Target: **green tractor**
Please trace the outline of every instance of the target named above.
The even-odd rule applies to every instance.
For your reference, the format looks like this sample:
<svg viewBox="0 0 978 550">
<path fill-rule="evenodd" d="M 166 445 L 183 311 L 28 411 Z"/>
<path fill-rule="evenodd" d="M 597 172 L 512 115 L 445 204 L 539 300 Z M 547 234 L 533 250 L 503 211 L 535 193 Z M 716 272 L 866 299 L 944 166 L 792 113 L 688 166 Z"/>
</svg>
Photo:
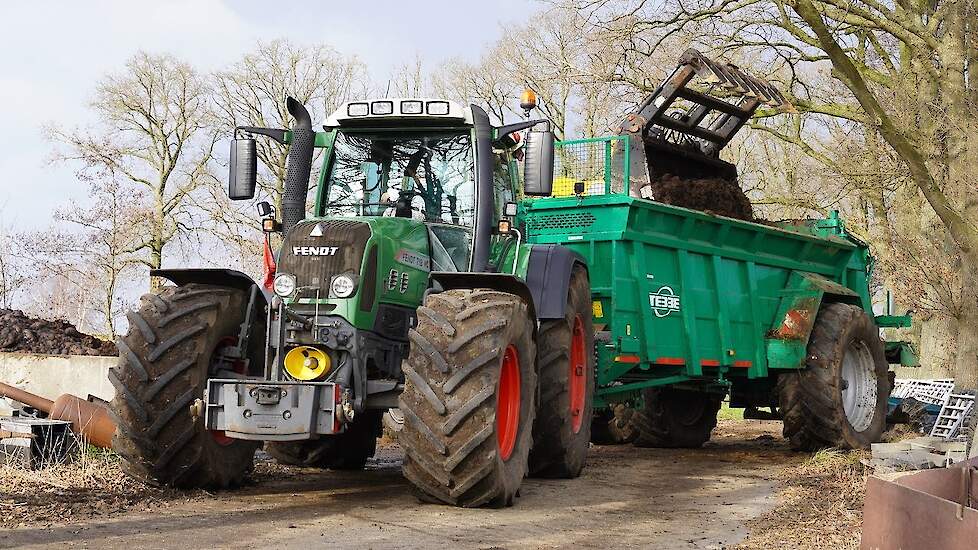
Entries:
<svg viewBox="0 0 978 550">
<path fill-rule="evenodd" d="M 359 469 L 374 452 L 384 413 L 396 408 L 405 420 L 398 439 L 405 450 L 404 473 L 425 499 L 462 506 L 511 505 L 525 474 L 573 478 L 581 473 L 589 441 L 594 359 L 588 269 L 579 255 L 562 246 L 529 244 L 513 224 L 520 196 L 550 194 L 554 137 L 545 120 L 493 127 L 483 109 L 442 100 L 396 99 L 348 102 L 328 118 L 323 131 L 314 131 L 306 108 L 290 98 L 287 105 L 296 122 L 292 129 L 242 128 L 232 146 L 230 198 L 251 199 L 255 193 L 255 133 L 290 144 L 280 224 L 270 206 L 261 204 L 266 229 L 285 235 L 266 286 L 231 270 L 157 270 L 152 273 L 176 284 L 143 298 L 140 309 L 130 315 L 131 331 L 120 343 L 122 362 L 110 375 L 118 393 L 112 404 L 119 428 L 113 444 L 136 474 L 168 485 L 226 487 L 239 483 L 251 469 L 254 452 L 263 441 L 269 453 L 287 463 L 343 469 Z M 308 181 L 315 147 L 326 150 L 311 216 L 307 216 Z"/>
<path fill-rule="evenodd" d="M 698 446 L 708 439 L 725 394 L 736 407 L 770 407 L 785 418 L 785 433 L 797 447 L 864 446 L 880 436 L 888 391 L 887 364 L 868 296 L 869 255 L 836 218 L 771 227 L 654 202 L 648 184 L 666 172 L 687 177 L 720 177 L 735 185 L 736 172 L 718 153 L 763 101 L 782 102 L 769 85 L 689 51 L 674 74 L 623 124 L 620 136 L 556 143 L 547 121 L 532 120 L 494 127 L 483 109 L 438 99 L 387 99 L 347 102 L 314 131 L 307 109 L 290 98 L 291 130 L 239 127 L 231 150 L 230 198 L 253 199 L 256 179 L 256 134 L 290 145 L 281 211 L 259 204 L 266 232 L 283 234 L 277 255 L 266 245 L 267 279 L 260 283 L 239 272 L 219 269 L 163 269 L 151 273 L 175 283 L 144 297 L 119 345 L 121 360 L 109 376 L 117 391 L 111 405 L 118 427 L 113 443 L 132 473 L 158 483 L 184 487 L 230 487 L 247 477 L 259 444 L 283 463 L 358 470 L 373 453 L 386 413 L 396 409 L 405 476 L 424 500 L 460 506 L 511 505 L 525 475 L 572 478 L 582 474 L 594 425 L 596 442 L 634 438 L 639 445 Z M 735 105 L 691 88 L 689 81 L 698 74 L 744 99 Z M 316 148 L 324 150 L 313 203 L 308 206 L 311 167 Z M 684 101 L 692 106 L 682 113 L 670 110 Z"/>
</svg>

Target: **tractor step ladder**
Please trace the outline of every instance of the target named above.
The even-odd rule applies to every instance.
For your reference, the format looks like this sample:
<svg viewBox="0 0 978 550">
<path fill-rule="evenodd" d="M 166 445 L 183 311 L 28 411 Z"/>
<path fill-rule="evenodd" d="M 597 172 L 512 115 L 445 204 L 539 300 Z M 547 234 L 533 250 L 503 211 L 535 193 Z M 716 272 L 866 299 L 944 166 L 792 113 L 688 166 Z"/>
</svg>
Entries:
<svg viewBox="0 0 978 550">
<path fill-rule="evenodd" d="M 968 413 L 975 403 L 975 395 L 966 393 L 958 394 L 950 393 L 944 403 L 930 435 L 935 437 L 939 437 L 946 440 L 956 437 L 959 433 L 962 426 L 963 420 L 967 417 Z"/>
</svg>

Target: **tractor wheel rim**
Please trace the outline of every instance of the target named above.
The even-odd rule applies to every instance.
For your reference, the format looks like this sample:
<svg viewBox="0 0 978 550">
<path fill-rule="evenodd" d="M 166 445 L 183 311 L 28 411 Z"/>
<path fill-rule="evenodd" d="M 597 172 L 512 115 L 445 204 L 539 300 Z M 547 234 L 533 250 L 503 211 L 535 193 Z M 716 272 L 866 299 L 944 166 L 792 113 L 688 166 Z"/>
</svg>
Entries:
<svg viewBox="0 0 978 550">
<path fill-rule="evenodd" d="M 572 433 L 578 434 L 583 424 L 584 409 L 586 397 L 587 373 L 586 339 L 584 329 L 584 325 L 580 315 L 575 318 L 572 336 L 570 359 L 569 388 L 569 402 Z"/>
<path fill-rule="evenodd" d="M 500 371 L 497 392 L 496 415 L 496 431 L 498 451 L 502 460 L 506 461 L 510 458 L 514 450 L 519 429 L 521 399 L 520 392 L 520 374 L 519 355 L 515 346 L 509 345 L 505 350 Z"/>
<path fill-rule="evenodd" d="M 867 345 L 860 340 L 854 340 L 847 348 L 843 357 L 841 373 L 842 383 L 842 397 L 843 407 L 846 417 L 853 429 L 857 432 L 865 431 L 872 423 L 876 414 L 877 396 L 877 379 L 873 357 Z"/>
</svg>

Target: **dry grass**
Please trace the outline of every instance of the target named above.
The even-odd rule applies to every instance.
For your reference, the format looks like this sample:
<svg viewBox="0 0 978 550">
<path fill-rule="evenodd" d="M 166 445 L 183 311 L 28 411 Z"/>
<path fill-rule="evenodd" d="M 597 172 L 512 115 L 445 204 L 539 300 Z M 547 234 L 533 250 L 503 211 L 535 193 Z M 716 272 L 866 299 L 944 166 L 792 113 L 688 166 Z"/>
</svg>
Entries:
<svg viewBox="0 0 978 550">
<path fill-rule="evenodd" d="M 841 549 L 858 548 L 861 530 L 863 501 L 868 470 L 859 460 L 869 457 L 865 451 L 824 450 L 817 453 L 801 465 L 786 468 L 779 476 L 785 487 L 779 496 L 780 504 L 772 511 L 750 522 L 750 535 L 738 548 L 745 549 L 793 548 L 804 549 Z"/>
<path fill-rule="evenodd" d="M 175 502 L 184 503 L 214 498 L 214 494 L 201 490 L 182 490 L 150 486 L 127 475 L 123 470 L 121 458 L 112 451 L 81 444 L 82 451 L 77 452 L 71 461 L 37 470 L 31 470 L 0 464 L 0 530 L 21 527 L 42 527 L 79 521 L 94 518 L 106 518 L 129 512 L 146 512 L 164 508 Z M 248 484 L 294 478 L 301 469 L 280 465 L 267 457 L 256 462 Z"/>
<path fill-rule="evenodd" d="M 37 470 L 28 470 L 7 465 L 0 465 L 0 528 L 14 528 L 27 525 L 59 523 L 127 510 L 138 503 L 148 506 L 164 497 L 167 491 L 142 484 L 122 472 L 120 457 L 111 452 L 84 446 L 70 462 L 50 466 Z"/>
</svg>

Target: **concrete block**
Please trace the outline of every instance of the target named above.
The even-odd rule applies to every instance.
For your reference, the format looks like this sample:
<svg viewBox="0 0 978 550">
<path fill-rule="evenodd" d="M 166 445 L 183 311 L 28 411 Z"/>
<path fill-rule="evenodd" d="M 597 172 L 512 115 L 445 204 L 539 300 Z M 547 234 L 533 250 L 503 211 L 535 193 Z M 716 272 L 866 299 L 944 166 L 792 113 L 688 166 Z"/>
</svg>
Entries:
<svg viewBox="0 0 978 550">
<path fill-rule="evenodd" d="M 936 449 L 936 446 L 945 441 L 941 438 L 932 436 L 924 436 L 905 441 L 910 445 L 911 448 Z"/>
<path fill-rule="evenodd" d="M 933 446 L 934 452 L 940 453 L 944 453 L 960 451 L 962 452 L 966 450 L 966 443 L 963 441 L 940 441 Z"/>
<path fill-rule="evenodd" d="M 946 455 L 947 459 L 952 463 L 962 462 L 968 460 L 968 457 L 965 451 L 963 449 L 959 451 L 949 451 Z"/>
<path fill-rule="evenodd" d="M 884 471 L 899 470 L 910 470 L 929 469 L 934 467 L 934 457 L 939 457 L 943 466 L 943 455 L 935 455 L 924 449 L 913 449 L 909 451 L 888 451 L 880 453 L 882 456 L 875 455 L 871 463 L 874 468 L 879 468 Z"/>
<path fill-rule="evenodd" d="M 902 442 L 886 443 L 871 443 L 871 453 L 873 457 L 882 457 L 883 454 L 891 454 L 895 452 L 903 452 L 911 450 L 911 445 L 906 441 L 900 441 Z"/>
<path fill-rule="evenodd" d="M 89 394 L 108 401 L 114 396 L 114 389 L 107 377 L 109 369 L 118 361 L 118 357 L 93 356 L 44 355 L 21 353 L 0 353 L 0 381 L 52 400 L 65 393 L 69 393 L 85 399 Z M 12 410 L 20 407 L 20 403 L 0 398 L 0 415 L 9 415 Z"/>
<path fill-rule="evenodd" d="M 933 466 L 935 467 L 942 468 L 947 466 L 947 456 L 944 454 L 933 453 L 929 453 L 929 457 Z"/>
</svg>

